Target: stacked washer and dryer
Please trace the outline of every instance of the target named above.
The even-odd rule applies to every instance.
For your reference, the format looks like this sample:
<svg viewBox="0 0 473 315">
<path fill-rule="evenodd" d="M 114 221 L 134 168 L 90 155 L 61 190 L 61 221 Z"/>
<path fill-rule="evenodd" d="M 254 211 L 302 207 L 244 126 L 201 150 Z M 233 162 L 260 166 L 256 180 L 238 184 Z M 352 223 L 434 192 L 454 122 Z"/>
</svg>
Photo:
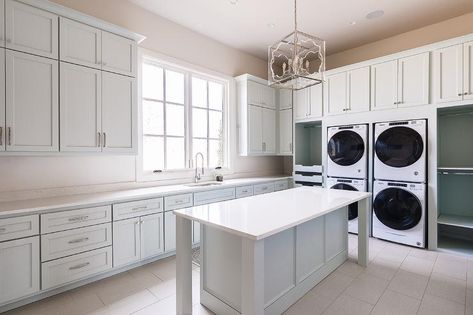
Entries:
<svg viewBox="0 0 473 315">
<path fill-rule="evenodd" d="M 329 127 L 327 135 L 328 142 L 327 147 L 328 158 L 327 165 L 327 187 L 335 189 L 367 192 L 367 178 L 368 174 L 367 170 L 368 160 L 368 125 L 364 124 L 356 125 Z M 349 221 L 348 228 L 348 232 L 357 234 L 358 230 L 358 206 L 356 202 L 348 207 L 348 217 Z"/>
<path fill-rule="evenodd" d="M 418 247 L 425 248 L 426 242 L 426 220 L 427 216 L 426 193 L 427 171 L 427 120 L 411 120 L 405 121 L 376 123 L 374 127 L 374 160 L 373 207 L 372 230 L 373 237 Z"/>
</svg>

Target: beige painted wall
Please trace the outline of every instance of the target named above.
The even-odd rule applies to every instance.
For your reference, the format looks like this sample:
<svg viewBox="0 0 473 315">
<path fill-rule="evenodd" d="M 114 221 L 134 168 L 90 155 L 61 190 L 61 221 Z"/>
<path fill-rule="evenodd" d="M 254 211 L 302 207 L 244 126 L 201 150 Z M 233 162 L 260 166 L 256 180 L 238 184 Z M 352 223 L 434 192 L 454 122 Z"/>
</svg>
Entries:
<svg viewBox="0 0 473 315">
<path fill-rule="evenodd" d="M 331 69 L 350 64 L 406 50 L 463 35 L 473 33 L 473 13 L 469 13 L 464 15 L 401 34 L 378 41 L 331 55 L 327 59 L 327 68 Z"/>
<path fill-rule="evenodd" d="M 262 77 L 266 76 L 266 62 L 257 58 L 222 44 L 149 12 L 125 0 L 52 0 L 58 3 L 146 36 L 147 38 L 140 46 L 180 60 L 230 76 L 248 73 Z M 71 193 L 98 190 L 118 189 L 135 186 L 136 173 L 134 156 L 117 156 L 78 155 L 74 156 L 34 156 L 0 157 L 0 200 L 19 198 L 30 198 L 61 193 Z M 250 176 L 256 174 L 278 174 L 283 172 L 283 160 L 279 157 L 250 158 L 236 156 L 236 144 L 231 147 L 233 167 L 238 176 Z M 236 132 L 236 128 L 230 131 Z"/>
</svg>

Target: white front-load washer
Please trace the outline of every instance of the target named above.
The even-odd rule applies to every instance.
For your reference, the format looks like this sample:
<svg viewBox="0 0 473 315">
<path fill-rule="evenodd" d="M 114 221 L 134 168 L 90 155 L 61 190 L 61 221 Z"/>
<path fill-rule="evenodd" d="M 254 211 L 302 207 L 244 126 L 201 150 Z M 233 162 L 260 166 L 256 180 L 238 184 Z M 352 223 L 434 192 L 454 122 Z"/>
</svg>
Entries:
<svg viewBox="0 0 473 315">
<path fill-rule="evenodd" d="M 354 178 L 363 179 L 367 178 L 368 125 L 364 124 L 359 125 L 344 126 L 330 127 L 328 128 L 327 139 L 328 139 L 327 150 L 328 157 L 327 161 L 327 175 L 331 177 Z"/>
<path fill-rule="evenodd" d="M 423 183 L 405 183 L 375 180 L 373 188 L 373 194 L 374 198 L 373 203 L 372 232 L 374 237 L 394 242 L 422 248 L 425 248 L 426 224 L 427 211 L 426 208 L 426 185 Z"/>
<path fill-rule="evenodd" d="M 423 119 L 417 120 L 390 122 L 379 123 L 375 124 L 374 149 L 374 178 L 380 180 L 388 180 L 426 183 L 426 167 L 427 137 L 427 121 Z"/>
<path fill-rule="evenodd" d="M 366 192 L 367 190 L 367 180 L 363 179 L 334 178 L 327 178 L 327 187 L 331 189 L 335 189 L 344 190 Z M 348 232 L 358 234 L 358 203 L 354 203 L 348 206 Z"/>
</svg>

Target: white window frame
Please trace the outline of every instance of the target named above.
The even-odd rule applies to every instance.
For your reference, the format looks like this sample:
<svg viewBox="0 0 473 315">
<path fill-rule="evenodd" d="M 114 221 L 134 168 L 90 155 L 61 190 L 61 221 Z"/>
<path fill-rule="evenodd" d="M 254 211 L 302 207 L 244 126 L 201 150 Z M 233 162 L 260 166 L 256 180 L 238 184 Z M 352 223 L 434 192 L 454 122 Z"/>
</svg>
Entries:
<svg viewBox="0 0 473 315">
<path fill-rule="evenodd" d="M 224 175 L 233 173 L 231 166 L 231 153 L 230 146 L 232 134 L 230 132 L 230 119 L 231 95 L 234 95 L 234 85 L 233 78 L 228 76 L 181 61 L 164 55 L 140 48 L 138 52 L 138 114 L 138 155 L 136 159 L 136 180 L 141 182 L 165 180 L 169 181 L 176 180 L 177 183 L 193 179 L 195 170 L 194 156 L 191 156 L 192 150 L 192 105 L 191 100 L 192 96 L 191 85 L 190 81 L 192 76 L 206 80 L 220 83 L 224 85 L 224 102 L 222 110 L 223 115 L 222 124 L 224 132 L 223 141 L 224 152 L 223 157 L 225 166 L 216 172 Z M 158 173 L 143 170 L 143 111 L 142 102 L 143 98 L 142 93 L 142 63 L 146 61 L 169 70 L 185 73 L 185 99 L 184 104 L 185 108 L 184 113 L 185 124 L 184 128 L 186 168 L 178 169 L 163 170 Z M 209 168 L 205 165 L 205 171 L 204 180 L 211 180 L 215 172 L 214 168 Z"/>
</svg>

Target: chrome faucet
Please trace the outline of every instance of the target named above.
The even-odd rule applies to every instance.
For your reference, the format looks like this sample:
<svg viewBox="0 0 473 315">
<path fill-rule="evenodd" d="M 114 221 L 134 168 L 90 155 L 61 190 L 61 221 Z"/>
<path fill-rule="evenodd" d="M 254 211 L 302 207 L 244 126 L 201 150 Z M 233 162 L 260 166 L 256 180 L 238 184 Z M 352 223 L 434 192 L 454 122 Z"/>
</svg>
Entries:
<svg viewBox="0 0 473 315">
<path fill-rule="evenodd" d="M 200 180 L 201 180 L 202 175 L 204 175 L 204 157 L 202 153 L 201 152 L 197 152 L 195 156 L 195 161 L 196 165 L 195 172 L 195 183 L 196 183 Z M 201 173 L 198 172 L 198 157 L 200 154 L 202 162 Z"/>
</svg>

